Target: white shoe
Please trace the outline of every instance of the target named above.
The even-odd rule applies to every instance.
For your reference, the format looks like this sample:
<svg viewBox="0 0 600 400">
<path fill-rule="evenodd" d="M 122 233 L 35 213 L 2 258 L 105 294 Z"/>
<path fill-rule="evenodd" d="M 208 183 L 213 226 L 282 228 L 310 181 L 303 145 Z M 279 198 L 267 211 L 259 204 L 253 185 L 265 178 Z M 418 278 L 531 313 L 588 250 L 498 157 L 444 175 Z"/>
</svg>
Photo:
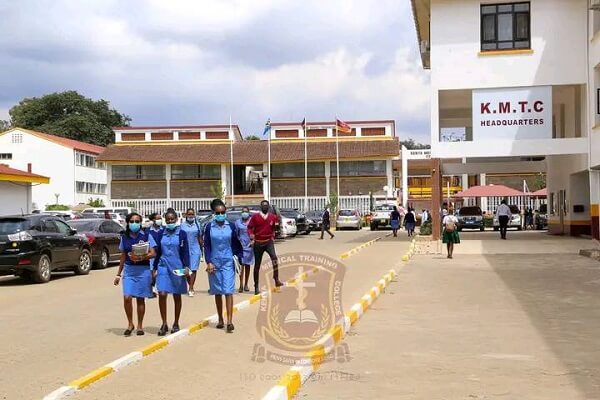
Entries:
<svg viewBox="0 0 600 400">
<path fill-rule="evenodd" d="M 194 291 L 189 291 L 188 294 L 189 297 L 194 297 L 195 294 Z"/>
</svg>

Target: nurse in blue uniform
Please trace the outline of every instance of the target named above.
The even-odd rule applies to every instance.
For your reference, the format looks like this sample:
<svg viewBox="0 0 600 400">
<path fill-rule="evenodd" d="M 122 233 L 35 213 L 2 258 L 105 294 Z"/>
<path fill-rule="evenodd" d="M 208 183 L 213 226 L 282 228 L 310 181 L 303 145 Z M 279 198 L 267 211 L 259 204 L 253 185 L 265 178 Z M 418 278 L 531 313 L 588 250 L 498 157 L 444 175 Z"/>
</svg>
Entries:
<svg viewBox="0 0 600 400">
<path fill-rule="evenodd" d="M 250 238 L 248 232 L 248 223 L 250 219 L 250 212 L 248 207 L 242 207 L 241 219 L 236 220 L 235 224 L 238 233 L 238 237 L 243 250 L 242 257 L 239 261 L 241 266 L 240 271 L 240 283 L 239 292 L 249 292 L 248 282 L 250 273 L 250 266 L 254 264 L 254 254 Z"/>
<path fill-rule="evenodd" d="M 236 274 L 233 258 L 234 254 L 242 260 L 242 247 L 238 238 L 237 230 L 235 224 L 231 224 L 227 221 L 226 214 L 226 208 L 223 202 L 218 199 L 212 201 L 211 207 L 214 211 L 215 217 L 213 221 L 206 225 L 204 233 L 204 243 L 205 257 L 209 279 L 209 294 L 214 295 L 218 317 L 219 318 L 217 328 L 221 330 L 224 326 L 222 297 L 225 296 L 226 301 L 227 321 L 227 332 L 231 332 L 235 329 L 232 322 L 233 308 L 233 293 L 235 292 Z"/>
<path fill-rule="evenodd" d="M 202 235 L 199 224 L 196 218 L 194 208 L 189 208 L 186 212 L 185 221 L 182 221 L 181 228 L 187 235 L 189 250 L 189 256 L 190 262 L 189 267 L 191 272 L 188 278 L 189 289 L 188 294 L 192 298 L 194 295 L 194 287 L 196 279 L 197 271 L 199 267 L 202 253 L 201 249 Z"/>
<path fill-rule="evenodd" d="M 165 229 L 158 235 L 157 242 L 157 253 L 154 265 L 154 273 L 156 277 L 156 284 L 159 295 L 159 306 L 162 322 L 158 335 L 165 336 L 169 329 L 167 321 L 167 300 L 168 294 L 173 294 L 175 314 L 171 334 L 180 330 L 179 322 L 182 306 L 182 300 L 181 295 L 187 293 L 187 283 L 186 278 L 189 274 L 189 251 L 188 247 L 187 234 L 177 226 L 177 215 L 172 212 L 168 212 L 165 216 Z M 185 269 L 184 275 L 180 276 L 175 273 Z"/>
<path fill-rule="evenodd" d="M 131 213 L 126 216 L 126 229 L 124 234 L 121 238 L 120 246 L 121 256 L 118 272 L 114 280 L 114 286 L 118 285 L 122 276 L 123 280 L 122 284 L 124 300 L 124 307 L 128 322 L 128 327 L 123 334 L 129 337 L 134 329 L 133 316 L 133 298 L 136 298 L 137 310 L 137 336 L 144 335 L 143 322 L 145 311 L 145 298 L 151 297 L 151 276 L 150 261 L 155 255 L 156 244 L 152 236 L 141 230 L 142 218 L 138 213 Z M 132 254 L 132 246 L 141 242 L 145 242 L 149 243 L 149 252 L 143 256 L 137 256 Z"/>
<path fill-rule="evenodd" d="M 157 240 L 160 233 L 164 230 L 163 221 L 161 214 L 155 212 L 150 215 L 149 218 L 152 224 L 148 227 L 147 231 L 154 239 L 157 244 L 159 244 Z M 156 280 L 154 274 L 152 277 L 152 296 L 153 298 L 157 296 L 155 284 Z M 151 269 L 154 264 L 154 259 L 151 259 L 150 261 Z"/>
</svg>

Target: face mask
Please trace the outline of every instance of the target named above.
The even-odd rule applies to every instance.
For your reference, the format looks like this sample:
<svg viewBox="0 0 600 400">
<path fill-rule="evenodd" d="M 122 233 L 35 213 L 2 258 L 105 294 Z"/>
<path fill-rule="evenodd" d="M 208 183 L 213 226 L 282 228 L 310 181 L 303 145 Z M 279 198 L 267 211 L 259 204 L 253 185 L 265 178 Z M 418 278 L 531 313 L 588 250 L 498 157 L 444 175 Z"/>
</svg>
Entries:
<svg viewBox="0 0 600 400">
<path fill-rule="evenodd" d="M 262 207 L 261 210 L 263 214 L 267 214 L 269 210 L 269 208 L 267 207 Z"/>
<path fill-rule="evenodd" d="M 141 228 L 141 224 L 139 223 L 129 223 L 129 228 L 133 233 L 137 233 Z"/>
<path fill-rule="evenodd" d="M 159 227 L 162 226 L 163 222 L 161 218 L 160 220 L 156 220 L 154 221 L 154 225 L 159 226 Z"/>
<path fill-rule="evenodd" d="M 215 215 L 215 220 L 218 222 L 224 222 L 226 219 L 226 215 L 222 214 L 219 214 Z"/>
<path fill-rule="evenodd" d="M 186 218 L 187 222 L 192 223 L 195 221 L 195 217 L 188 217 Z"/>
<path fill-rule="evenodd" d="M 175 223 L 169 223 L 165 225 L 168 230 L 174 230 L 177 226 L 177 224 Z"/>
<path fill-rule="evenodd" d="M 245 220 L 249 218 L 249 213 L 247 212 L 242 212 L 241 214 L 241 218 Z"/>
</svg>

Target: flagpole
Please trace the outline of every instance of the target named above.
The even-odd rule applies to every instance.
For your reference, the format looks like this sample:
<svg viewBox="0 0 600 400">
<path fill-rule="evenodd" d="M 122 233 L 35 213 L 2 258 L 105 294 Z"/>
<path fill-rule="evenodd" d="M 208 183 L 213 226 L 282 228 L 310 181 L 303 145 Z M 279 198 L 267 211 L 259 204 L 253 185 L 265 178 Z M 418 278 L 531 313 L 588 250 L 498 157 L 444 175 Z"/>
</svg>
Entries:
<svg viewBox="0 0 600 400">
<path fill-rule="evenodd" d="M 304 139 L 304 164 L 305 185 L 304 212 L 308 212 L 308 172 L 307 161 L 308 163 L 307 154 L 307 122 L 305 117 L 304 119 L 304 123 L 302 129 L 303 129 Z"/>
<path fill-rule="evenodd" d="M 271 127 L 269 122 L 268 133 L 268 190 L 267 199 L 270 203 L 271 201 L 271 150 Z"/>
<path fill-rule="evenodd" d="M 234 136 L 232 128 L 232 119 L 230 114 L 229 123 L 229 131 L 231 136 L 230 139 L 230 150 L 231 172 L 231 206 L 235 205 L 234 188 L 234 173 L 233 152 L 233 142 Z"/>
<path fill-rule="evenodd" d="M 336 181 L 337 190 L 336 194 L 337 198 L 337 204 L 336 209 L 339 209 L 340 199 L 340 176 L 339 155 L 339 137 L 338 128 L 337 115 L 335 119 L 336 133 L 336 173 L 337 183 Z"/>
</svg>

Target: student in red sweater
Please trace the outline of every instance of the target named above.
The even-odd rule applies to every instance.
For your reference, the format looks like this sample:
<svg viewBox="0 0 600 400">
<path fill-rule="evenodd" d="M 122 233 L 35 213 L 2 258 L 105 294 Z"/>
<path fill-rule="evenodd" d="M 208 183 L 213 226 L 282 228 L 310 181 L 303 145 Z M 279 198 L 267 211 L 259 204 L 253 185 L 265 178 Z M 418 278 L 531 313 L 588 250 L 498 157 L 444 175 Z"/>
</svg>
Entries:
<svg viewBox="0 0 600 400">
<path fill-rule="evenodd" d="M 261 212 L 253 215 L 248 224 L 248 231 L 253 248 L 255 259 L 253 274 L 254 280 L 255 294 L 260 294 L 259 283 L 259 272 L 263 255 L 266 251 L 271 260 L 273 267 L 273 277 L 278 288 L 284 284 L 279 280 L 278 271 L 278 264 L 274 246 L 275 228 L 279 221 L 276 215 L 269 212 L 270 208 L 270 203 L 266 200 L 261 201 Z"/>
</svg>

